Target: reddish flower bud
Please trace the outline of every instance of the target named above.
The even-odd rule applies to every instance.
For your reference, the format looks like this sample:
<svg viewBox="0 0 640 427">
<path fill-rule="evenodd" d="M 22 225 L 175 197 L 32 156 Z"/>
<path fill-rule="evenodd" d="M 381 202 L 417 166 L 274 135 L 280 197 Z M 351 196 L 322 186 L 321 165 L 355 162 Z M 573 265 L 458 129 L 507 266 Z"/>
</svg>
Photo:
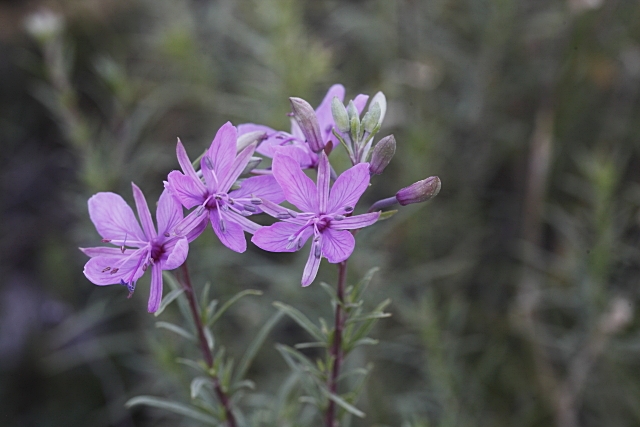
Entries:
<svg viewBox="0 0 640 427">
<path fill-rule="evenodd" d="M 395 153 L 396 147 L 396 142 L 393 135 L 389 135 L 378 142 L 374 148 L 372 153 L 369 170 L 372 175 L 380 175 L 392 159 Z"/>
<path fill-rule="evenodd" d="M 292 107 L 293 116 L 300 127 L 311 150 L 316 153 L 320 152 L 324 147 L 324 142 L 322 138 L 318 121 L 314 110 L 308 102 L 300 98 L 291 97 L 290 100 Z"/>
<path fill-rule="evenodd" d="M 396 198 L 399 204 L 403 205 L 403 206 L 416 203 L 420 203 L 428 200 L 437 195 L 441 188 L 441 181 L 436 175 L 417 182 L 396 192 Z"/>
</svg>

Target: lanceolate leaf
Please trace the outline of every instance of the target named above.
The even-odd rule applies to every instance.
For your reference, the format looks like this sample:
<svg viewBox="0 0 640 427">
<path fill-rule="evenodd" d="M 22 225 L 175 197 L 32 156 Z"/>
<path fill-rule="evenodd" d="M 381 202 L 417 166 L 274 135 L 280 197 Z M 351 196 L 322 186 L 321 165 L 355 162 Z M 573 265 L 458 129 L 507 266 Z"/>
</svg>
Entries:
<svg viewBox="0 0 640 427">
<path fill-rule="evenodd" d="M 293 320 L 310 334 L 318 341 L 326 341 L 326 338 L 319 328 L 312 322 L 302 313 L 298 310 L 288 305 L 279 302 L 275 302 L 274 306 L 289 316 Z"/>
<path fill-rule="evenodd" d="M 165 309 L 165 308 L 181 295 L 184 291 L 184 289 L 174 289 L 162 299 L 162 301 L 158 309 L 154 314 L 156 317 L 160 315 Z"/>
<path fill-rule="evenodd" d="M 233 378 L 233 382 L 235 383 L 243 379 L 253 360 L 272 329 L 282 317 L 284 313 L 280 311 L 272 316 L 264 325 L 250 344 L 244 354 L 239 363 Z"/>
<path fill-rule="evenodd" d="M 242 291 L 235 295 L 220 308 L 207 322 L 207 326 L 212 326 L 232 305 L 245 296 L 250 295 L 262 295 L 262 292 L 258 290 L 252 290 L 250 289 Z"/>
<path fill-rule="evenodd" d="M 174 324 L 168 322 L 158 321 L 160 322 L 156 322 L 156 327 L 166 329 L 175 333 L 181 336 L 190 340 L 195 341 L 195 337 L 190 333 L 184 329 Z"/>
<path fill-rule="evenodd" d="M 364 418 L 366 414 L 345 400 L 341 397 L 335 394 L 331 393 L 327 390 L 323 388 L 322 390 L 325 395 L 331 400 L 352 414 L 360 418 Z"/>
<path fill-rule="evenodd" d="M 191 406 L 176 402 L 171 401 L 164 399 L 151 396 L 138 396 L 131 399 L 125 403 L 125 407 L 131 407 L 139 405 L 144 405 L 162 409 L 197 420 L 210 425 L 219 425 L 219 420 L 209 414 L 207 414 Z"/>
</svg>

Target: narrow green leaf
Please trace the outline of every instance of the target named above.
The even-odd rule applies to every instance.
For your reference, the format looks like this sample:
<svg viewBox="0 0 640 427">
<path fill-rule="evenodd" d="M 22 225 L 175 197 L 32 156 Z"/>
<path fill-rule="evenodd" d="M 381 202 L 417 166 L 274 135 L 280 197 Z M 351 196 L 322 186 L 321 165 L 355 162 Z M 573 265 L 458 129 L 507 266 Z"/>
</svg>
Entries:
<svg viewBox="0 0 640 427">
<path fill-rule="evenodd" d="M 363 322 L 364 321 L 378 319 L 391 317 L 392 315 L 391 313 L 381 312 L 374 312 L 366 315 L 349 318 L 346 323 L 348 324 L 355 323 Z"/>
<path fill-rule="evenodd" d="M 323 388 L 322 390 L 325 395 L 330 399 L 343 408 L 347 411 L 356 416 L 362 418 L 364 418 L 366 414 L 345 400 L 341 397 L 335 394 L 331 393 L 327 390 Z"/>
<path fill-rule="evenodd" d="M 172 323 L 161 321 L 155 323 L 156 328 L 166 329 L 175 333 L 181 336 L 190 340 L 195 341 L 195 337 L 190 333 L 184 329 Z"/>
<path fill-rule="evenodd" d="M 204 366 L 197 362 L 193 360 L 185 358 L 176 358 L 176 363 L 182 364 L 183 365 L 188 366 L 199 371 L 200 372 L 205 372 L 206 370 Z"/>
<path fill-rule="evenodd" d="M 313 364 L 308 358 L 296 350 L 290 347 L 281 344 L 277 344 L 276 347 L 287 363 L 292 369 L 297 370 L 304 372 L 310 373 L 317 378 L 321 378 L 321 372 Z"/>
<path fill-rule="evenodd" d="M 330 297 L 332 301 L 337 303 L 338 299 L 337 300 L 337 295 L 335 290 L 332 286 L 325 282 L 320 281 L 320 285 L 327 293 Z"/>
<path fill-rule="evenodd" d="M 379 340 L 368 337 L 367 337 L 360 339 L 353 343 L 351 347 L 354 348 L 361 345 L 377 345 L 379 342 Z"/>
<path fill-rule="evenodd" d="M 243 379 L 246 373 L 258 352 L 264 343 L 269 334 L 273 328 L 281 318 L 284 312 L 278 311 L 264 324 L 256 336 L 249 345 L 239 362 L 238 366 L 233 379 L 234 384 L 242 379 Z"/>
<path fill-rule="evenodd" d="M 128 408 L 139 405 L 144 405 L 159 408 L 209 424 L 214 425 L 219 425 L 219 420 L 210 415 L 200 411 L 194 407 L 180 403 L 171 401 L 164 399 L 151 396 L 138 396 L 131 399 L 124 404 Z"/>
<path fill-rule="evenodd" d="M 388 210 L 390 211 L 386 211 L 382 212 L 378 219 L 378 221 L 381 221 L 386 220 L 390 218 L 395 215 L 398 211 L 399 210 Z"/>
<path fill-rule="evenodd" d="M 326 338 L 319 328 L 308 319 L 303 313 L 296 309 L 288 305 L 279 302 L 275 302 L 274 306 L 286 314 L 297 323 L 304 329 L 309 333 L 318 341 L 326 341 Z"/>
<path fill-rule="evenodd" d="M 191 392 L 191 398 L 194 399 L 199 395 L 201 390 L 203 386 L 208 385 L 212 385 L 212 381 L 210 377 L 206 377 L 200 376 L 198 377 L 197 377 L 192 380 L 190 388 Z"/>
<path fill-rule="evenodd" d="M 160 315 L 166 308 L 168 305 L 181 295 L 184 291 L 184 289 L 174 289 L 163 298 L 160 305 L 158 309 L 154 314 L 156 317 Z"/>
<path fill-rule="evenodd" d="M 207 306 L 204 312 L 204 317 L 203 322 L 207 325 L 209 318 L 210 320 L 215 312 L 218 302 L 218 300 L 212 300 Z"/>
<path fill-rule="evenodd" d="M 296 344 L 295 343 L 294 348 L 298 349 L 315 348 L 326 348 L 328 343 L 324 342 L 308 342 L 306 343 L 302 343 Z"/>
<path fill-rule="evenodd" d="M 231 392 L 234 393 L 238 390 L 245 388 L 251 390 L 255 390 L 255 384 L 253 381 L 249 380 L 241 380 L 243 381 L 234 382 L 233 386 L 231 388 Z"/>
<path fill-rule="evenodd" d="M 193 331 L 195 328 L 188 303 L 185 298 L 179 298 L 177 301 L 179 309 L 183 317 L 191 326 Z M 168 271 L 163 271 L 163 279 L 165 283 L 167 283 L 172 290 L 183 289 L 181 285 L 176 279 L 172 273 Z"/>
<path fill-rule="evenodd" d="M 211 287 L 211 282 L 207 281 L 204 286 L 201 294 L 201 298 L 200 300 L 202 304 L 206 304 L 209 299 L 209 295 Z"/>
<path fill-rule="evenodd" d="M 262 291 L 249 289 L 242 291 L 235 295 L 220 308 L 207 322 L 207 326 L 212 326 L 232 305 L 245 296 L 250 295 L 262 295 Z"/>
<path fill-rule="evenodd" d="M 365 291 L 369 285 L 372 279 L 375 274 L 379 269 L 378 267 L 374 267 L 369 270 L 361 280 L 355 285 L 354 289 L 349 298 L 351 303 L 358 303 Z"/>
</svg>

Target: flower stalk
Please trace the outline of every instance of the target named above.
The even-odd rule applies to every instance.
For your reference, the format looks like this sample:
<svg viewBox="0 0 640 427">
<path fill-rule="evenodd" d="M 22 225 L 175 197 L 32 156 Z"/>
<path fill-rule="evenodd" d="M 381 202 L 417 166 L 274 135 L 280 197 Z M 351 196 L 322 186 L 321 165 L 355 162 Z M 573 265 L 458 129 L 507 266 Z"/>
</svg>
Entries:
<svg viewBox="0 0 640 427">
<path fill-rule="evenodd" d="M 212 352 L 208 344 L 205 333 L 195 294 L 190 279 L 186 261 L 181 267 L 183 279 L 181 282 L 184 288 L 197 332 L 200 346 L 205 362 L 208 368 L 208 372 L 213 382 L 215 393 L 220 403 L 223 407 L 226 415 L 226 420 L 228 427 L 237 427 L 235 417 L 231 409 L 230 401 L 229 397 L 222 388 L 219 377 L 212 371 L 214 360 Z"/>
<path fill-rule="evenodd" d="M 330 351 L 330 355 L 333 359 L 331 376 L 328 381 L 329 393 L 336 395 L 337 393 L 338 379 L 343 358 L 342 343 L 342 334 L 346 319 L 346 311 L 343 315 L 344 297 L 344 292 L 348 259 L 338 264 L 338 281 L 336 293 L 338 301 L 336 308 L 335 315 L 334 329 L 332 346 Z M 326 427 L 338 427 L 337 419 L 335 421 L 336 413 L 336 403 L 330 398 L 326 415 Z"/>
</svg>

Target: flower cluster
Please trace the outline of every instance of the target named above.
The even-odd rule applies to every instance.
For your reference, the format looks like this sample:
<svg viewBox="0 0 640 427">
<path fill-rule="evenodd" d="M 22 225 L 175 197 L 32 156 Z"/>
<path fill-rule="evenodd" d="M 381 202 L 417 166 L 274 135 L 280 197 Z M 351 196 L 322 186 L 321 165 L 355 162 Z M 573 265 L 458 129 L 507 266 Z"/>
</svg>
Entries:
<svg viewBox="0 0 640 427">
<path fill-rule="evenodd" d="M 313 283 L 323 256 L 331 263 L 340 263 L 349 258 L 355 247 L 354 231 L 373 224 L 379 219 L 381 209 L 397 203 L 404 205 L 424 201 L 438 193 L 441 184 L 437 177 L 431 177 L 399 191 L 396 196 L 376 202 L 365 214 L 354 215 L 358 201 L 369 185 L 371 176 L 382 173 L 395 153 L 395 140 L 392 135 L 382 139 L 374 146 L 373 138 L 380 128 L 386 109 L 386 101 L 382 93 L 375 94 L 365 115 L 360 119 L 369 97 L 360 94 L 345 107 L 343 103 L 345 88 L 334 84 L 316 110 L 301 98 L 290 98 L 292 107 L 291 132 L 279 131 L 258 124 L 242 124 L 237 128 L 228 122 L 219 129 L 210 146 L 194 164 L 179 139 L 176 150 L 179 169 L 169 173 L 157 206 L 155 227 L 142 191 L 133 183 L 133 194 L 140 222 L 120 195 L 108 192 L 99 193 L 88 199 L 89 214 L 104 243 L 111 243 L 111 247 L 80 248 L 90 259 L 83 270 L 87 278 L 96 285 L 120 284 L 127 287 L 131 297 L 137 280 L 151 268 L 151 285 L 148 312 L 156 312 L 162 297 L 162 270 L 175 269 L 186 261 L 189 246 L 209 225 L 222 244 L 240 254 L 248 248 L 244 232 L 254 235 L 250 240 L 261 249 L 273 252 L 296 252 L 311 238 L 311 247 L 302 278 L 302 286 Z M 330 165 L 329 155 L 338 142 L 344 146 L 353 166 L 338 176 Z M 264 212 L 278 220 L 270 226 L 261 226 L 248 217 Z M 273 159 L 271 168 L 258 169 L 259 158 L 253 157 L 256 153 Z M 305 173 L 305 169 L 316 169 L 316 183 Z M 299 210 L 294 210 L 281 205 L 285 200 Z M 184 209 L 191 211 L 184 217 Z"/>
</svg>

